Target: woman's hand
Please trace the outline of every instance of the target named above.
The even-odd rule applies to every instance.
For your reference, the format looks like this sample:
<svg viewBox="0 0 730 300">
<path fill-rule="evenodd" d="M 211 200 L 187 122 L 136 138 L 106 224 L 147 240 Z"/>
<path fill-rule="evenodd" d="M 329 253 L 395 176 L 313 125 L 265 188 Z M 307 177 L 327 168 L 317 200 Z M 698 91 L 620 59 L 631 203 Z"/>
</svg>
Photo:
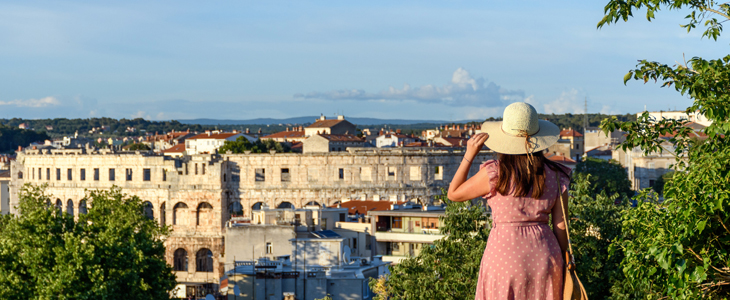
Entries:
<svg viewBox="0 0 730 300">
<path fill-rule="evenodd" d="M 469 159 L 473 159 L 481 150 L 484 145 L 484 141 L 485 143 L 490 136 L 486 133 L 480 133 L 473 136 L 468 140 L 467 145 L 465 156 L 468 156 Z"/>
</svg>

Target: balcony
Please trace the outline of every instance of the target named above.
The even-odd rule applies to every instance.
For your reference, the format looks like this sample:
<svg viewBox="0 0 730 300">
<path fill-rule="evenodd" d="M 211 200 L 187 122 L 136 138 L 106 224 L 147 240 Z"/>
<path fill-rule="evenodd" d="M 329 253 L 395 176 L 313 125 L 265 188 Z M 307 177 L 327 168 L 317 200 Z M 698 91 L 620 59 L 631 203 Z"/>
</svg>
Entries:
<svg viewBox="0 0 730 300">
<path fill-rule="evenodd" d="M 378 242 L 404 242 L 427 243 L 432 243 L 436 240 L 440 239 L 444 237 L 443 235 L 439 234 L 437 230 L 434 232 L 433 230 L 423 229 L 427 233 L 421 232 L 415 232 L 411 233 L 403 232 L 380 232 L 382 231 L 375 232 L 375 237 Z"/>
</svg>

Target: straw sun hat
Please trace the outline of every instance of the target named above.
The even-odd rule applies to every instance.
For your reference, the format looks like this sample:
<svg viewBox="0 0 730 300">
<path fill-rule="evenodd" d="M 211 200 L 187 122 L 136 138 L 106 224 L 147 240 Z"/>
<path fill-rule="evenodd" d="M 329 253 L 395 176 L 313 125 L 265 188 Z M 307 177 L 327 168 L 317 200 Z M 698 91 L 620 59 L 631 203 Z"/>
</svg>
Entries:
<svg viewBox="0 0 730 300">
<path fill-rule="evenodd" d="M 546 149 L 558 141 L 560 132 L 559 127 L 549 121 L 539 120 L 537 112 L 533 106 L 527 103 L 521 102 L 517 102 L 511 104 L 505 108 L 503 115 L 503 121 L 487 121 L 482 124 L 481 131 L 489 134 L 489 137 L 485 143 L 487 147 L 496 152 L 504 154 L 525 154 L 538 152 Z"/>
</svg>

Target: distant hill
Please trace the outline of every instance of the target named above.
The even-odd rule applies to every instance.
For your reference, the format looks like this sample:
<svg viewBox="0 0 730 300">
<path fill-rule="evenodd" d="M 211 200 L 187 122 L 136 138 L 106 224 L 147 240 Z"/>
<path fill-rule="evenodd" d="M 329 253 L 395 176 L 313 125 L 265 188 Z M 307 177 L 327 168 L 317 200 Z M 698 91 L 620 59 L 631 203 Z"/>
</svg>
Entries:
<svg viewBox="0 0 730 300">
<path fill-rule="evenodd" d="M 267 125 L 290 124 L 308 124 L 313 123 L 317 116 L 308 116 L 304 117 L 300 117 L 281 119 L 265 118 L 261 118 L 245 120 L 228 120 L 206 119 L 200 119 L 178 120 L 181 123 L 188 124 L 211 125 Z M 462 123 L 476 121 L 480 122 L 484 120 L 464 120 L 456 121 L 434 120 L 415 120 L 393 119 L 361 118 L 353 117 L 346 117 L 347 120 L 356 125 L 383 125 L 381 124 L 398 125 L 427 124 L 439 124 Z M 327 117 L 328 119 L 332 119 L 334 117 Z"/>
</svg>

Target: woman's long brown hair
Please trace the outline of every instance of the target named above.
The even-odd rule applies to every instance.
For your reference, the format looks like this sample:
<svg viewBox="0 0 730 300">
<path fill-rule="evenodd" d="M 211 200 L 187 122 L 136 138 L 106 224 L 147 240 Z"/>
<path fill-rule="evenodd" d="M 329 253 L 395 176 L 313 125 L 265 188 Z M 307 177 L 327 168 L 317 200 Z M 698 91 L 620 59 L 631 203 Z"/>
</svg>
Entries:
<svg viewBox="0 0 730 300">
<path fill-rule="evenodd" d="M 514 196 L 519 197 L 523 197 L 527 195 L 530 190 L 532 190 L 532 198 L 536 199 L 542 197 L 545 185 L 545 168 L 546 166 L 555 171 L 559 171 L 569 177 L 569 176 L 558 164 L 547 159 L 542 152 L 534 152 L 531 159 L 526 155 L 517 155 L 499 154 L 499 176 L 496 189 L 500 194 L 505 195 L 509 194 L 512 190 L 514 182 Z"/>
</svg>

